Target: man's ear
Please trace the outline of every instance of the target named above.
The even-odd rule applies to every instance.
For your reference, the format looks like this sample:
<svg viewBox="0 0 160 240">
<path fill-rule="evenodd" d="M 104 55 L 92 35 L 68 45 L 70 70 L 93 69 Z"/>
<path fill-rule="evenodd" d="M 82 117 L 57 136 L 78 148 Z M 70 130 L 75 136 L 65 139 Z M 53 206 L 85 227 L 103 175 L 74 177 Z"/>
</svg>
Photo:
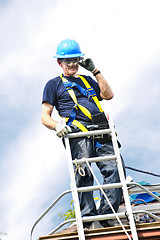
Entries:
<svg viewBox="0 0 160 240">
<path fill-rule="evenodd" d="M 57 58 L 57 62 L 62 68 L 62 64 L 60 60 L 58 59 Z"/>
</svg>

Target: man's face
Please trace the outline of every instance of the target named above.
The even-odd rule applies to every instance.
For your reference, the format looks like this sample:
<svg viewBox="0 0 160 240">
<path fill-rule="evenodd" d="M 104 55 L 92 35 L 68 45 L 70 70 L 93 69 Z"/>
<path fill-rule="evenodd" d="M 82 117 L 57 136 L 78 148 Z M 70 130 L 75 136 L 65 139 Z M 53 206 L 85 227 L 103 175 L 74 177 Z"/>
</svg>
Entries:
<svg viewBox="0 0 160 240">
<path fill-rule="evenodd" d="M 65 76 L 74 77 L 75 77 L 76 74 L 78 70 L 79 66 L 79 62 L 80 58 L 78 57 L 74 58 L 66 58 L 59 61 L 58 59 L 58 63 L 62 68 Z"/>
</svg>

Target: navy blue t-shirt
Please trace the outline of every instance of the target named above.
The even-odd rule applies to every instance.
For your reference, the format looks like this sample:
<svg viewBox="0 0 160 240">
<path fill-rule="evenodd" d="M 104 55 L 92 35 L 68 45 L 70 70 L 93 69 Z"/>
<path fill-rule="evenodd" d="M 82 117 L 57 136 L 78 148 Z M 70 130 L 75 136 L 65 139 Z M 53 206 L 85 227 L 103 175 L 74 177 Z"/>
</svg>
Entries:
<svg viewBox="0 0 160 240">
<path fill-rule="evenodd" d="M 48 81 L 44 89 L 42 103 L 46 102 L 50 104 L 54 107 L 55 106 L 60 116 L 65 117 L 69 117 L 71 113 L 72 109 L 75 104 L 65 87 L 60 76 L 57 77 L 52 79 Z M 99 113 L 99 110 L 94 102 L 89 101 L 87 97 L 83 96 L 79 91 L 77 87 L 74 87 L 73 89 L 77 99 L 78 103 L 87 108 L 92 115 L 95 114 Z M 87 80 L 91 87 L 93 87 L 96 93 L 99 100 L 103 100 L 100 96 L 100 89 L 98 83 L 95 81 L 89 76 L 85 76 L 81 75 Z M 90 122 L 91 120 L 86 116 L 78 109 L 76 115 L 76 119 L 80 121 Z M 66 76 L 64 77 L 70 81 L 70 82 L 74 82 L 86 89 L 86 88 L 83 82 L 80 78 L 66 77 Z"/>
</svg>

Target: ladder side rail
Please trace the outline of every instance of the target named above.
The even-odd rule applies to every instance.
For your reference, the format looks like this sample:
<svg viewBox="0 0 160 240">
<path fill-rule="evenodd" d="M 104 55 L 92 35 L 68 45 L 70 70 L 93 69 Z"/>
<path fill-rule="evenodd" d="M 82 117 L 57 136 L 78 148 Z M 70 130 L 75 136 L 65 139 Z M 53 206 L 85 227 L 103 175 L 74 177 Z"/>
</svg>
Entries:
<svg viewBox="0 0 160 240">
<path fill-rule="evenodd" d="M 67 156 L 69 169 L 71 181 L 71 185 L 72 195 L 74 203 L 76 219 L 77 226 L 79 238 L 79 240 L 85 240 L 84 230 L 83 228 L 83 224 L 82 220 L 80 207 L 78 195 L 77 188 L 76 184 L 74 171 L 71 152 L 69 141 L 68 134 L 65 138 L 65 142 L 66 146 Z"/>
<path fill-rule="evenodd" d="M 124 200 L 126 205 L 127 212 L 129 217 L 129 222 L 133 239 L 134 240 L 138 240 L 138 237 L 135 223 L 133 215 L 131 206 L 128 192 L 126 182 L 123 168 L 121 158 L 119 152 L 119 150 L 117 142 L 117 138 L 115 132 L 114 125 L 112 121 L 111 117 L 109 117 L 109 126 L 111 130 L 112 134 L 112 141 L 115 153 L 115 154 L 117 157 L 117 165 L 119 173 L 120 180 L 123 186 L 122 187 L 123 192 L 124 196 Z"/>
<path fill-rule="evenodd" d="M 33 232 L 38 223 L 43 219 L 43 218 L 55 205 L 62 197 L 69 193 L 71 193 L 71 190 L 67 190 L 65 191 L 59 195 L 49 207 L 43 212 L 33 225 L 31 229 L 29 239 L 32 240 L 32 238 Z"/>
</svg>

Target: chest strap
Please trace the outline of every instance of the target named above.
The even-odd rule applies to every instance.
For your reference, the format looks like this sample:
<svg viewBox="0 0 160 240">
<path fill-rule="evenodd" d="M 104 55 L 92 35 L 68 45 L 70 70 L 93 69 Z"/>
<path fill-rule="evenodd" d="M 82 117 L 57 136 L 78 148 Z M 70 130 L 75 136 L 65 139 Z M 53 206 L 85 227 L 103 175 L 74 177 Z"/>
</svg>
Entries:
<svg viewBox="0 0 160 240">
<path fill-rule="evenodd" d="M 83 77 L 79 75 L 78 75 L 83 82 L 87 89 L 85 89 L 79 85 L 73 82 L 68 81 L 66 78 L 61 75 L 60 76 L 65 87 L 73 101 L 74 101 L 75 105 L 72 109 L 72 111 L 70 117 L 66 118 L 67 125 L 71 126 L 70 125 L 72 124 L 76 126 L 82 131 L 88 131 L 88 129 L 82 124 L 79 121 L 75 120 L 76 116 L 76 111 L 77 113 L 78 108 L 82 111 L 84 115 L 88 117 L 90 119 L 92 119 L 91 114 L 87 108 L 79 104 L 78 103 L 76 96 L 74 92 L 73 87 L 77 87 L 81 93 L 83 95 L 89 99 L 87 100 L 94 101 L 100 112 L 103 112 L 103 109 L 102 109 L 96 94 L 93 88 L 91 88 L 91 87 L 87 80 Z"/>
<path fill-rule="evenodd" d="M 88 90 L 84 89 L 91 94 L 90 95 L 88 98 L 89 100 L 93 100 L 97 106 L 100 112 L 103 112 L 103 110 L 99 101 L 96 94 L 95 90 L 92 88 L 91 87 L 87 80 L 82 76 L 78 75 L 83 82 L 87 89 Z"/>
</svg>

